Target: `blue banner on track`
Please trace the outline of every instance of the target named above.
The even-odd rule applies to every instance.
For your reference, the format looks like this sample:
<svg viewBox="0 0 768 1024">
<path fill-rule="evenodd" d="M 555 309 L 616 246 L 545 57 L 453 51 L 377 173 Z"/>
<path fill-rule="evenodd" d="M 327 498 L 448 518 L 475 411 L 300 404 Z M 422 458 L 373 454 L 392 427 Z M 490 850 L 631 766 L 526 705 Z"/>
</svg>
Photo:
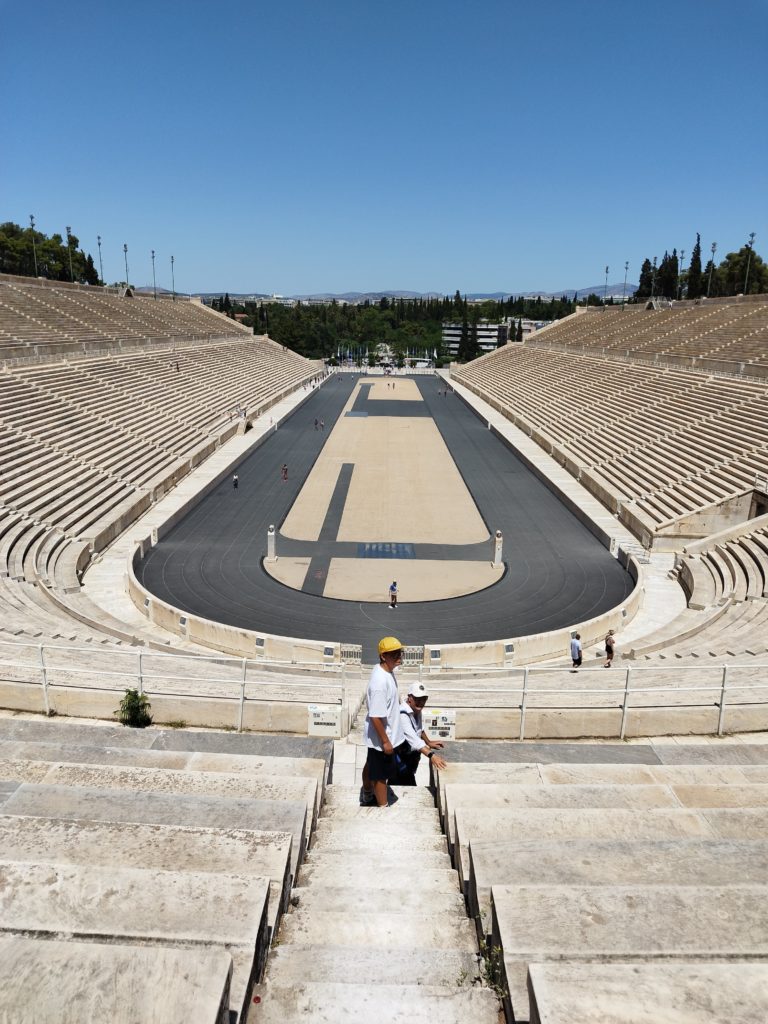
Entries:
<svg viewBox="0 0 768 1024">
<path fill-rule="evenodd" d="M 415 558 L 415 550 L 413 544 L 403 543 L 386 543 L 370 543 L 358 544 L 358 558 L 365 558 L 411 559 Z"/>
</svg>

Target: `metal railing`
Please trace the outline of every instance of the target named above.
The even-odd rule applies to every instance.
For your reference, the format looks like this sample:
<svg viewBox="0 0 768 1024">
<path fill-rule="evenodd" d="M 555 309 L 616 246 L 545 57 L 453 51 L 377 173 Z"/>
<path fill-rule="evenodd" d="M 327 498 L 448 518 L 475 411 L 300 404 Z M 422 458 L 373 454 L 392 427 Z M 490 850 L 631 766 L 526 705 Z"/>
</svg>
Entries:
<svg viewBox="0 0 768 1024">
<path fill-rule="evenodd" d="M 228 705 L 237 704 L 237 730 L 242 732 L 246 704 L 313 704 L 348 708 L 353 715 L 359 706 L 361 696 L 360 667 L 343 664 L 285 663 L 221 656 L 187 656 L 159 653 L 143 649 L 127 651 L 111 648 L 83 648 L 49 644 L 0 642 L 0 684 L 40 688 L 42 710 L 48 715 L 56 712 L 51 700 L 53 691 L 108 693 L 122 694 L 128 688 L 148 697 L 223 702 Z M 197 672 L 183 672 L 184 662 L 193 662 Z M 206 665 L 211 665 L 214 674 L 207 674 Z"/>
<path fill-rule="evenodd" d="M 97 649 L 0 641 L 0 685 L 38 688 L 41 698 L 39 706 L 46 714 L 54 713 L 55 692 L 121 694 L 128 688 L 150 697 L 188 700 L 236 706 L 236 728 L 242 732 L 247 705 L 320 705 L 342 708 L 346 731 L 363 701 L 363 671 L 361 665 L 265 663 L 244 658 L 173 655 L 144 650 Z M 713 712 L 712 728 L 687 730 L 723 736 L 729 711 L 759 712 L 768 723 L 768 664 L 728 663 L 718 665 L 659 667 L 614 664 L 608 677 L 602 668 L 579 668 L 577 680 L 568 667 L 477 668 L 489 685 L 464 682 L 460 669 L 448 675 L 413 669 L 401 672 L 401 688 L 413 674 L 428 681 L 431 705 L 442 710 L 476 709 L 483 712 L 520 712 L 510 731 L 520 740 L 526 739 L 527 717 L 535 713 L 554 714 L 560 719 L 570 713 L 617 713 L 615 737 L 625 739 L 630 714 L 648 712 Z M 602 684 L 581 685 L 581 678 L 598 674 Z M 74 662 L 77 655 L 88 655 L 89 666 Z M 183 671 L 186 661 L 193 661 L 197 672 Z M 471 677 L 473 670 L 467 667 L 462 675 Z M 211 665 L 213 675 L 207 673 L 204 666 Z M 693 672 L 699 677 L 688 683 Z"/>
<path fill-rule="evenodd" d="M 530 666 L 504 670 L 510 678 L 521 677 L 518 685 L 503 686 L 441 685 L 439 677 L 429 679 L 430 703 L 443 709 L 477 708 L 488 712 L 518 710 L 520 714 L 518 740 L 526 738 L 526 716 L 531 712 L 558 713 L 600 711 L 617 711 L 617 738 L 625 739 L 629 712 L 658 711 L 718 711 L 711 732 L 721 737 L 725 730 L 727 708 L 765 709 L 768 717 L 768 664 L 726 664 L 705 666 L 676 666 L 672 669 L 629 665 L 613 667 L 611 679 L 624 678 L 617 686 L 537 686 L 535 677 L 548 675 L 571 676 L 572 669 Z M 693 672 L 714 677 L 711 682 L 698 682 L 693 685 L 668 681 L 671 675 L 685 675 Z M 585 674 L 605 676 L 601 668 L 579 668 L 579 677 Z M 655 676 L 658 681 L 652 686 L 634 680 L 641 675 Z M 742 670 L 758 680 L 739 681 L 733 677 Z M 659 700 L 643 703 L 636 699 L 645 694 L 655 695 Z M 759 700 L 745 700 L 743 696 L 759 691 L 765 695 Z M 664 699 L 665 694 L 684 695 L 684 702 Z M 539 702 L 536 698 L 559 698 L 559 702 Z M 712 694 L 710 698 L 694 698 L 694 694 Z M 743 697 L 738 703 L 734 698 L 737 693 Z"/>
</svg>

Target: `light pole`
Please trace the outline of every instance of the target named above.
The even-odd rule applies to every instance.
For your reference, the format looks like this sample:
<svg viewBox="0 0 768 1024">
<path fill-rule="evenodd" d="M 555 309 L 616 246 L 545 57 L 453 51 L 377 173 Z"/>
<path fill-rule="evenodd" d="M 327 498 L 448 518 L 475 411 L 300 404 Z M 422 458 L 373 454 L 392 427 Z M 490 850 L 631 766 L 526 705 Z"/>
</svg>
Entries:
<svg viewBox="0 0 768 1024">
<path fill-rule="evenodd" d="M 101 244 L 101 236 L 97 234 L 97 243 L 99 256 L 100 272 L 100 277 L 102 285 L 104 285 L 104 281 L 102 261 Z"/>
<path fill-rule="evenodd" d="M 622 295 L 622 310 L 625 306 L 625 300 L 627 279 L 629 263 L 630 262 L 626 261 L 624 266 L 625 272 Z"/>
<path fill-rule="evenodd" d="M 129 277 L 128 264 L 127 257 L 128 247 L 126 243 L 124 243 L 123 248 L 125 265 L 126 283 L 126 287 L 130 286 L 129 285 Z"/>
<path fill-rule="evenodd" d="M 610 266 L 606 265 L 605 270 L 604 298 L 604 305 L 603 307 L 605 312 L 607 305 L 607 291 L 608 283 L 609 267 Z"/>
<path fill-rule="evenodd" d="M 156 289 L 155 266 L 155 251 L 151 250 L 152 269 L 153 279 L 153 296 L 156 301 L 157 296 Z"/>
<path fill-rule="evenodd" d="M 748 292 L 748 284 L 750 267 L 751 257 L 755 235 L 755 232 L 751 232 L 749 237 L 749 241 L 747 246 L 749 251 L 748 254 L 745 278 L 744 292 L 745 296 Z"/>
<path fill-rule="evenodd" d="M 174 264 L 175 260 L 173 255 L 171 255 L 170 260 L 171 264 L 172 284 L 172 301 L 176 302 L 175 301 L 175 285 L 174 268 Z"/>
<path fill-rule="evenodd" d="M 709 274 L 708 278 L 707 297 L 710 297 L 710 293 L 712 280 L 712 276 L 714 267 L 714 261 L 715 255 L 717 248 L 717 243 L 713 242 L 711 245 L 711 256 Z"/>
<path fill-rule="evenodd" d="M 72 264 L 71 234 L 71 227 L 66 225 L 67 245 L 69 257 L 70 278 L 72 283 L 74 283 L 73 269 Z"/>
<path fill-rule="evenodd" d="M 678 270 L 678 299 L 681 299 L 682 295 L 682 279 L 685 251 L 681 249 L 680 254 Z"/>
<path fill-rule="evenodd" d="M 35 224 L 34 215 L 30 215 L 30 222 L 32 238 L 33 254 L 35 277 L 38 278 L 38 270 L 36 252 L 35 234 L 34 230 L 35 228 Z"/>
<path fill-rule="evenodd" d="M 655 296 L 656 268 L 657 270 L 657 258 L 655 255 L 653 259 L 652 282 L 652 288 L 651 299 L 654 300 Z"/>
</svg>

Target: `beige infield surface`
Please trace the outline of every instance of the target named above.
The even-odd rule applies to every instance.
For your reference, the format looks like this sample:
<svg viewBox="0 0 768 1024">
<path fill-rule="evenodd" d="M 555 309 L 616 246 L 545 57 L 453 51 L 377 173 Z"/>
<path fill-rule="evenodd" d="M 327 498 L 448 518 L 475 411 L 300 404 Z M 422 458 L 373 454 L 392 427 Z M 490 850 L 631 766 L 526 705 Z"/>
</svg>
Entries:
<svg viewBox="0 0 768 1024">
<path fill-rule="evenodd" d="M 335 558 L 331 562 L 323 596 L 341 599 L 386 602 L 388 585 L 396 578 L 401 602 L 442 599 L 470 593 L 488 586 L 500 578 L 502 569 L 492 569 L 489 533 L 434 422 L 430 417 L 351 417 L 344 415 L 353 405 L 362 384 L 371 384 L 369 400 L 422 401 L 415 381 L 405 379 L 360 379 L 280 530 L 281 534 L 294 540 L 317 541 L 342 465 L 352 463 L 354 468 L 336 540 L 361 543 L 464 544 L 488 541 L 488 560 L 473 562 L 396 559 Z M 283 584 L 301 590 L 310 558 L 279 558 L 264 567 Z"/>
</svg>

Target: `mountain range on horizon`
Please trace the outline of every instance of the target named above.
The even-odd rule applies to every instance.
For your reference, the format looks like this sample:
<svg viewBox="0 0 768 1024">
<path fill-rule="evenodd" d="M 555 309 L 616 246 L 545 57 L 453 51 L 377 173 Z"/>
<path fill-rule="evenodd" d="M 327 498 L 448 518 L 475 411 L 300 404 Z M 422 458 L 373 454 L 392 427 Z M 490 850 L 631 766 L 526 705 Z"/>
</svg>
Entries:
<svg viewBox="0 0 768 1024">
<path fill-rule="evenodd" d="M 510 297 L 551 299 L 560 298 L 572 299 L 574 295 L 579 299 L 585 298 L 591 294 L 619 298 L 625 293 L 628 298 L 638 289 L 636 284 L 626 283 L 626 293 L 623 281 L 613 284 L 591 286 L 574 289 L 564 289 L 552 292 L 541 290 L 462 293 L 468 301 L 492 300 L 499 301 Z M 332 293 L 328 292 L 281 295 L 277 297 L 299 301 L 334 301 L 358 304 L 366 301 L 379 302 L 382 298 L 397 299 L 414 299 L 443 298 L 449 294 L 434 291 L 426 292 L 393 289 L 377 291 Z M 220 291 L 195 291 L 192 296 L 206 300 L 223 297 L 226 293 L 234 301 L 270 300 L 274 297 L 267 293 Z M 152 285 L 135 286 L 135 291 L 141 294 L 153 294 Z M 157 293 L 170 294 L 170 290 L 158 287 Z"/>
</svg>

